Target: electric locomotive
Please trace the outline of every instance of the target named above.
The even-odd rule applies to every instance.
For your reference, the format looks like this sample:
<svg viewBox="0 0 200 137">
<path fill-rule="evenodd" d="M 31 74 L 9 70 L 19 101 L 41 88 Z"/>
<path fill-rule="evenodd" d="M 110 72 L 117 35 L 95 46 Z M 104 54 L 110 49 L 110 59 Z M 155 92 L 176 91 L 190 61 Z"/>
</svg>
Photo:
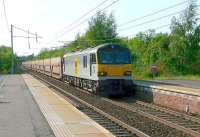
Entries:
<svg viewBox="0 0 200 137">
<path fill-rule="evenodd" d="M 105 92 L 109 95 L 120 95 L 128 93 L 132 91 L 133 84 L 131 74 L 132 74 L 131 69 L 131 57 L 130 53 L 128 49 L 117 44 L 112 44 L 106 43 L 108 44 L 103 44 L 98 46 L 89 48 L 84 50 L 65 54 L 62 60 L 62 68 L 63 72 L 62 76 L 63 80 L 71 84 L 81 88 L 88 89 L 92 92 Z"/>
</svg>

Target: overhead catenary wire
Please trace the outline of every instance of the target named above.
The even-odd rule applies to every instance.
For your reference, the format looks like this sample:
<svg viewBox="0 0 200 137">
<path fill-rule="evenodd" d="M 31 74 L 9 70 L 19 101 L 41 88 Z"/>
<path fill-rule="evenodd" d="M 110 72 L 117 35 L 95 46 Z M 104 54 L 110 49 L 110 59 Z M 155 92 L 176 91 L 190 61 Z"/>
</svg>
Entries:
<svg viewBox="0 0 200 137">
<path fill-rule="evenodd" d="M 21 38 L 34 38 L 36 37 L 25 36 L 21 36 L 15 35 L 12 37 Z"/>
<path fill-rule="evenodd" d="M 6 22 L 6 25 L 9 32 L 10 32 L 8 19 L 6 11 L 5 1 L 3 0 L 2 1 L 3 8 L 4 10 L 4 14 Z"/>
<path fill-rule="evenodd" d="M 171 13 L 164 16 L 163 16 L 149 20 L 138 24 L 134 25 L 124 28 L 120 29 L 119 32 L 127 30 L 140 26 L 151 23 L 152 22 L 159 21 L 161 19 L 172 16 L 173 15 L 175 15 L 184 11 L 185 10 L 181 10 L 181 11 Z"/>
<path fill-rule="evenodd" d="M 74 41 L 73 40 L 69 41 L 58 41 L 63 43 L 65 44 L 68 44 L 72 42 L 72 43 L 87 42 L 92 42 L 99 41 L 97 42 L 101 41 L 105 41 L 114 40 L 118 38 L 112 38 L 110 39 L 105 39 L 99 40 L 101 39 L 97 40 L 88 40 Z M 172 24 L 168 23 L 170 24 L 165 24 L 154 28 L 150 28 L 154 30 L 156 30 L 168 27 Z M 121 37 L 117 37 L 121 39 L 122 38 L 127 38 L 127 40 L 132 38 L 131 37 L 135 36 L 135 35 L 139 33 L 132 33 L 134 34 L 127 35 L 120 38 Z M 54 47 L 49 47 L 50 49 L 55 48 L 59 48 L 57 49 L 61 48 L 64 48 L 68 46 L 69 45 L 62 45 L 64 46 Z M 151 29 L 146 29 L 147 30 L 142 31 L 145 32 L 147 31 Z"/>
<path fill-rule="evenodd" d="M 73 43 L 84 42 L 93 42 L 98 41 L 96 42 L 101 41 L 105 41 L 119 39 L 117 38 L 113 38 L 109 39 L 101 39 L 91 40 L 87 40 L 73 41 L 58 41 L 64 43 L 70 42 L 69 43 L 71 42 Z M 170 26 L 170 22 L 169 24 L 162 25 L 155 28 L 152 28 L 153 30 L 157 30 L 162 28 L 169 27 Z M 131 34 L 129 35 L 123 37 L 125 38 L 130 37 L 138 33 L 133 33 L 135 34 Z M 148 30 L 144 30 L 144 32 L 149 30 L 151 29 L 146 29 Z M 63 47 L 62 45 L 61 47 Z"/>
<path fill-rule="evenodd" d="M 135 26 L 130 26 L 126 28 L 120 30 L 118 31 L 123 31 L 129 29 L 143 25 L 156 21 L 159 21 L 157 20 L 162 19 L 170 16 L 175 15 L 184 11 L 185 10 L 181 10 L 181 11 L 171 13 L 161 17 L 150 20 L 139 24 L 133 25 Z M 77 42 L 90 41 L 101 41 L 114 40 L 112 39 L 107 39 L 103 40 L 85 40 L 79 41 Z M 63 41 L 66 42 L 76 42 L 74 41 Z M 168 24 L 163 26 L 165 26 L 165 27 L 170 25 Z M 162 25 L 161 28 L 163 27 Z M 160 28 L 159 26 L 158 28 Z"/>
<path fill-rule="evenodd" d="M 11 24 L 11 39 L 12 53 L 12 57 L 13 55 L 13 38 L 23 38 L 28 40 L 27 43 L 28 41 L 28 46 L 30 50 L 30 38 L 35 38 L 36 40 L 36 42 L 38 42 L 38 38 L 43 38 L 36 33 L 32 33 L 28 30 L 25 30 L 21 28 L 15 26 Z M 23 36 L 13 35 L 13 29 L 15 29 L 26 33 L 27 35 L 28 36 Z M 13 64 L 14 66 L 13 62 L 13 58 L 12 60 L 12 64 L 11 67 L 12 65 L 11 69 L 11 73 L 13 73 L 13 66 L 14 68 Z M 33 36 L 30 36 L 31 35 Z"/>
<path fill-rule="evenodd" d="M 118 38 L 112 38 L 110 39 L 106 39 L 102 40 L 104 39 L 100 40 L 101 39 L 97 40 L 88 40 L 74 41 L 73 40 L 69 41 L 58 41 L 63 43 L 67 42 L 65 43 L 70 42 L 74 42 L 74 43 L 78 42 L 82 42 L 95 41 L 105 41 L 117 39 Z M 168 27 L 172 24 L 169 23 L 167 24 L 161 25 L 157 27 L 153 28 L 150 29 L 155 30 L 156 30 Z M 122 36 L 125 38 L 133 36 L 139 33 L 134 33 L 126 36 Z M 149 29 L 151 28 L 147 29 L 141 32 L 145 32 L 149 30 L 151 30 Z M 196 14 L 199 15 L 200 15 L 200 14 Z"/>
<path fill-rule="evenodd" d="M 47 43 L 46 42 L 47 45 L 59 38 L 66 34 L 66 33 L 71 31 L 78 27 L 90 19 L 92 17 L 89 17 L 85 19 L 80 22 L 71 28 L 65 31 L 58 36 L 54 39 Z M 102 9 L 98 11 L 103 11 L 108 8 L 112 6 L 114 4 L 118 2 L 120 0 L 114 0 L 113 2 Z M 94 16 L 98 13 L 93 14 L 95 15 L 91 15 Z"/>
<path fill-rule="evenodd" d="M 183 2 L 182 2 L 171 6 L 160 10 L 159 11 L 153 12 L 144 16 L 143 16 L 139 18 L 133 19 L 136 21 L 137 19 L 141 20 L 140 19 L 156 14 L 157 14 L 161 12 L 165 11 L 172 8 L 185 4 L 187 1 L 188 3 L 188 0 Z M 147 21 L 149 22 L 144 22 L 141 24 L 149 23 L 155 21 L 157 20 L 155 19 L 159 20 L 157 19 L 161 19 L 171 15 L 179 13 L 179 12 L 175 13 L 172 13 L 158 18 L 151 20 Z M 63 35 L 67 32 L 64 32 L 64 34 L 58 37 L 64 36 Z M 72 29 L 72 30 L 75 28 L 72 28 L 69 30 L 70 32 L 71 30 Z M 73 41 L 67 41 L 70 42 L 75 42 Z M 99 40 L 102 41 L 106 41 L 104 40 Z M 140 24 L 142 23 L 138 24 L 138 25 L 142 25 Z M 79 23 L 78 26 L 80 25 Z M 166 26 L 165 24 L 164 26 Z M 106 40 L 108 40 L 107 38 Z"/>
<path fill-rule="evenodd" d="M 189 2 L 188 1 L 188 0 L 181 2 L 174 5 L 170 6 L 166 8 L 161 9 L 157 11 L 155 11 L 151 13 L 145 15 L 134 19 L 123 23 L 117 26 L 119 27 L 129 24 L 133 22 L 141 20 L 147 17 L 152 16 L 157 14 L 168 10 L 176 7 L 182 5 Z"/>
<path fill-rule="evenodd" d="M 151 30 L 157 30 L 160 29 L 167 27 L 168 27 L 172 24 L 169 24 L 171 23 L 163 25 L 153 28 L 152 27 Z M 131 34 L 124 37 L 132 37 L 137 34 L 139 33 L 135 33 Z M 149 30 L 150 30 L 150 29 L 145 29 L 147 30 L 142 31 L 144 32 L 148 31 Z"/>
<path fill-rule="evenodd" d="M 189 2 L 187 1 L 189 0 L 186 0 L 182 2 L 176 4 L 163 9 L 161 9 L 157 11 L 150 13 L 141 17 L 139 17 L 130 21 L 124 23 L 117 26 L 119 27 L 130 24 L 131 23 L 136 21 L 141 20 L 149 16 L 153 16 L 154 15 L 165 11 L 176 7 L 182 5 Z M 63 36 L 64 34 L 65 36 L 65 33 L 69 32 L 74 29 L 76 28 L 83 23 L 89 19 L 87 17 L 87 19 L 81 22 L 72 28 L 64 32 L 56 38 L 54 39 L 58 39 L 58 38 Z M 52 43 L 50 42 L 54 41 L 56 40 L 54 40 L 51 41 L 46 44 Z"/>
<path fill-rule="evenodd" d="M 36 33 L 32 33 L 28 30 L 23 29 L 15 26 L 13 24 L 13 28 L 17 29 L 26 33 L 29 35 L 33 35 L 36 36 L 37 35 L 37 38 L 43 38 L 37 34 Z"/>
<path fill-rule="evenodd" d="M 61 32 L 63 32 L 63 30 L 67 29 L 67 28 L 72 26 L 88 15 L 95 10 L 104 4 L 108 1 L 110 0 L 105 0 L 100 3 L 98 5 L 87 12 L 85 13 L 81 16 L 72 22 L 72 23 L 65 27 L 60 31 L 56 33 L 56 35 Z"/>
<path fill-rule="evenodd" d="M 74 43 L 78 42 L 82 42 L 95 41 L 104 41 L 113 40 L 117 38 L 113 38 L 111 39 L 97 40 L 88 40 L 74 41 L 61 41 L 64 43 L 70 42 L 68 43 L 72 42 Z M 170 24 L 166 24 L 153 28 L 152 28 L 150 29 L 156 30 L 157 30 L 168 27 L 172 24 L 168 23 Z M 159 18 L 164 18 L 164 17 L 179 13 L 185 10 L 180 10 L 182 11 L 175 12 L 161 17 Z M 135 33 L 131 34 L 123 37 L 129 39 L 131 39 L 128 37 L 132 37 L 136 35 L 137 34 L 139 33 Z M 147 29 L 142 32 L 144 32 L 149 31 L 147 30 L 151 30 L 149 29 Z M 198 17 L 200 14 L 198 13 L 197 14 Z M 63 47 L 67 47 L 65 46 L 60 46 Z"/>
</svg>

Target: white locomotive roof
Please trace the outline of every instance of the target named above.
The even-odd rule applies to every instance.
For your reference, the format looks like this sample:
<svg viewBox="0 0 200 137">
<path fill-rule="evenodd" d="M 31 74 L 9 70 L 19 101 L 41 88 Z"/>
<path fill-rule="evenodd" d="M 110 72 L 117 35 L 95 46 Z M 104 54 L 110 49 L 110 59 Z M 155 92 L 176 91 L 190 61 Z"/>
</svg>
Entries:
<svg viewBox="0 0 200 137">
<path fill-rule="evenodd" d="M 91 47 L 81 50 L 78 51 L 65 54 L 63 57 L 74 55 L 82 54 L 87 53 L 92 53 L 97 52 L 98 49 L 105 46 L 110 44 L 111 43 L 106 43 L 104 44 L 103 44 L 96 46 Z"/>
</svg>

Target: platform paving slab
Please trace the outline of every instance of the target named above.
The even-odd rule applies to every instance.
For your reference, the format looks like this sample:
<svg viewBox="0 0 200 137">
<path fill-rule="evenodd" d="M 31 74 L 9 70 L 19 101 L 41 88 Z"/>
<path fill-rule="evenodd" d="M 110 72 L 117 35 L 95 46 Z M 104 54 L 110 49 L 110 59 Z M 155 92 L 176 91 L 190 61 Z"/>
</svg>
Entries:
<svg viewBox="0 0 200 137">
<path fill-rule="evenodd" d="M 178 86 L 185 87 L 193 88 L 200 89 L 200 80 L 152 80 L 150 81 L 155 82 L 153 81 L 165 84 L 173 84 Z"/>
<path fill-rule="evenodd" d="M 46 120 L 42 114 L 38 106 L 32 96 L 23 79 L 21 75 L 5 75 L 0 77 L 0 87 L 0 137 L 55 137 L 53 132 L 49 126 Z M 3 82 L 2 80 L 3 77 Z"/>
<path fill-rule="evenodd" d="M 160 89 L 173 92 L 176 93 L 174 92 L 178 93 L 192 95 L 196 96 L 200 96 L 200 88 L 184 87 L 185 86 L 175 85 L 170 85 L 162 83 L 154 83 L 146 81 L 135 81 L 134 83 L 137 85 L 147 87 L 158 89 Z"/>
<path fill-rule="evenodd" d="M 94 121 L 74 107 L 74 106 L 64 99 L 55 93 L 53 91 L 38 80 L 32 77 L 31 75 L 25 74 L 23 77 L 30 90 L 39 106 L 41 110 L 48 122 L 54 133 L 56 137 L 75 137 L 73 136 L 80 137 L 113 137 L 113 135 L 107 130 Z"/>
</svg>

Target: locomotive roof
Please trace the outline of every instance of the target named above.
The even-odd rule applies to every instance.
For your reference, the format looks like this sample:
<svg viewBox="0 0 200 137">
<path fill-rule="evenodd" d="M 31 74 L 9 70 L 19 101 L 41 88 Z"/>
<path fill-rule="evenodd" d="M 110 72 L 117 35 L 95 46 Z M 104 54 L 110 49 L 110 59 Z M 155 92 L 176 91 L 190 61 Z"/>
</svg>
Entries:
<svg viewBox="0 0 200 137">
<path fill-rule="evenodd" d="M 103 44 L 96 46 L 91 47 L 81 50 L 78 51 L 65 54 L 64 57 L 72 55 L 76 55 L 82 53 L 80 54 L 85 53 L 97 52 L 98 49 L 105 46 L 112 44 L 110 43 L 106 43 L 104 44 Z"/>
</svg>

